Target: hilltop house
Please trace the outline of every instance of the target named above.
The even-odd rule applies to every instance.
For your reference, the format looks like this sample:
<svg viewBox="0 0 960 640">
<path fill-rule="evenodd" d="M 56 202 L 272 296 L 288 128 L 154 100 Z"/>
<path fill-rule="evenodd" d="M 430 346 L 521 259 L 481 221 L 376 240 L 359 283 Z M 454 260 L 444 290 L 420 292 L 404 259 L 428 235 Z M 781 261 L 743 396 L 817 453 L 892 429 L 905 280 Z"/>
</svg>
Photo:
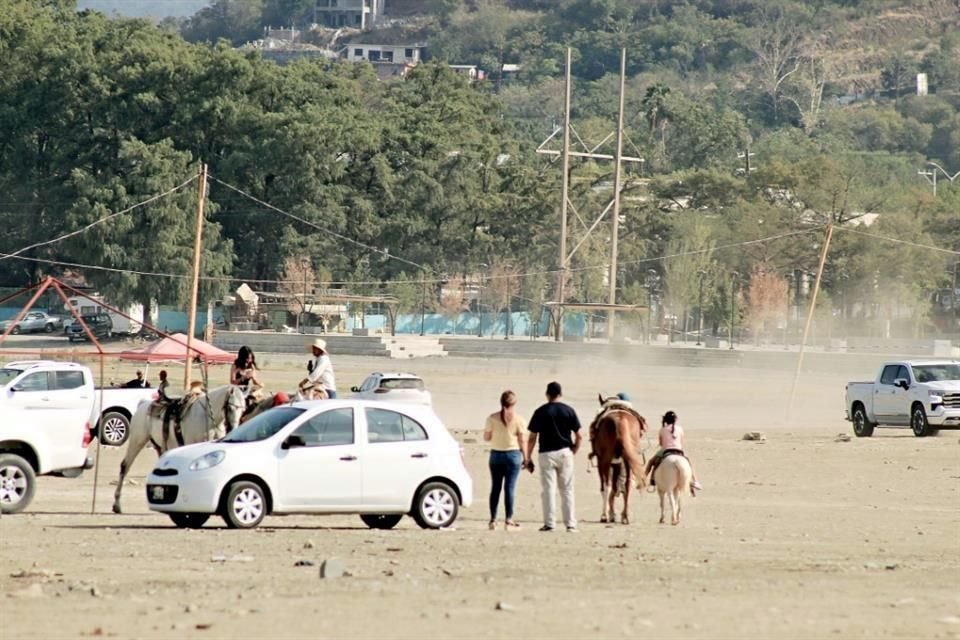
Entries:
<svg viewBox="0 0 960 640">
<path fill-rule="evenodd" d="M 385 0 L 317 0 L 314 9 L 314 22 L 329 28 L 339 28 L 346 27 L 367 30 L 372 28 L 384 17 L 385 9 Z"/>
</svg>

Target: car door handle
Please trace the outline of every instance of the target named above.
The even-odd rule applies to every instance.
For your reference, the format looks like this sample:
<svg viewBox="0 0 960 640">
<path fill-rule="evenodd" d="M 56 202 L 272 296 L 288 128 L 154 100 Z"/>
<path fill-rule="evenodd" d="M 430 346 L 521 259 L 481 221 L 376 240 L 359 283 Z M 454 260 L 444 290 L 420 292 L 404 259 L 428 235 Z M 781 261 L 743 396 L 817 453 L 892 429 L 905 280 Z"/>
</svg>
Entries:
<svg viewBox="0 0 960 640">
<path fill-rule="evenodd" d="M 429 456 L 427 455 L 429 454 L 420 452 L 421 453 L 415 453 L 410 456 L 412 458 L 425 458 Z"/>
<path fill-rule="evenodd" d="M 344 456 L 340 457 L 341 462 L 342 461 L 356 461 L 358 457 L 350 455 L 348 456 Z"/>
</svg>

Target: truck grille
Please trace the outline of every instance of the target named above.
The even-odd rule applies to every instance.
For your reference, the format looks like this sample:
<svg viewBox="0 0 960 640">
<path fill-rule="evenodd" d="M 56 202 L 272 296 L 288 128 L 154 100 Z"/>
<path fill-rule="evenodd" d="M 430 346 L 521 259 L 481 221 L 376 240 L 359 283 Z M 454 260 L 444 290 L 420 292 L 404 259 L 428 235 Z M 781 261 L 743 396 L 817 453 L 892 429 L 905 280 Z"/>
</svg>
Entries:
<svg viewBox="0 0 960 640">
<path fill-rule="evenodd" d="M 943 406 L 946 408 L 960 408 L 960 393 L 952 393 L 948 394 L 943 394 Z"/>
</svg>

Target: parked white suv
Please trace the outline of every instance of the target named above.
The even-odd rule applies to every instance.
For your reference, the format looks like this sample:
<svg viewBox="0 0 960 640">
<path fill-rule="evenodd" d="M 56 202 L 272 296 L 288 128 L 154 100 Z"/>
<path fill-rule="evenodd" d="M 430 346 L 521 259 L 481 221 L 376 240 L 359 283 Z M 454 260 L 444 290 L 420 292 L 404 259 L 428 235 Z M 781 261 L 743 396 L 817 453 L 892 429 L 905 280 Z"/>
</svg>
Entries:
<svg viewBox="0 0 960 640">
<path fill-rule="evenodd" d="M 220 441 L 177 448 L 163 455 L 147 479 L 147 498 L 151 510 L 166 513 L 178 527 L 200 527 L 214 514 L 221 515 L 230 528 L 256 528 L 266 515 L 357 513 L 370 528 L 390 529 L 407 513 L 423 528 L 442 528 L 454 524 L 461 506 L 468 508 L 472 501 L 472 482 L 463 462 L 462 449 L 429 406 L 349 400 L 322 400 L 275 407 L 249 420 Z"/>
<path fill-rule="evenodd" d="M 418 404 L 431 405 L 432 399 L 430 392 L 426 390 L 424 380 L 415 374 L 402 372 L 388 373 L 375 372 L 368 376 L 360 386 L 351 388 L 353 398 L 379 401 L 406 402 Z"/>
<path fill-rule="evenodd" d="M 34 495 L 37 475 L 53 474 L 74 477 L 93 465 L 86 455 L 91 438 L 90 426 L 93 413 L 94 382 L 91 370 L 78 364 L 44 361 L 19 361 L 0 366 L 0 509 L 4 513 L 19 512 L 28 506 Z"/>
</svg>

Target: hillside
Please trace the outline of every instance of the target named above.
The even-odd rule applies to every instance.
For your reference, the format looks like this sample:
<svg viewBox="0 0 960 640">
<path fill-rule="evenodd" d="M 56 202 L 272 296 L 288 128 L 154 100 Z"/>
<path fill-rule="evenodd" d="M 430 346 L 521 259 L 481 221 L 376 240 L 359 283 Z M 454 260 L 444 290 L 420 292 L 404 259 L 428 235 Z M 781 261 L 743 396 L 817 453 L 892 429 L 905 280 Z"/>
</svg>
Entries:
<svg viewBox="0 0 960 640">
<path fill-rule="evenodd" d="M 150 18 L 161 20 L 168 17 L 179 18 L 191 16 L 204 7 L 210 5 L 212 0 L 78 0 L 77 4 L 79 10 L 89 9 L 102 12 L 108 15 L 136 18 Z"/>
</svg>

